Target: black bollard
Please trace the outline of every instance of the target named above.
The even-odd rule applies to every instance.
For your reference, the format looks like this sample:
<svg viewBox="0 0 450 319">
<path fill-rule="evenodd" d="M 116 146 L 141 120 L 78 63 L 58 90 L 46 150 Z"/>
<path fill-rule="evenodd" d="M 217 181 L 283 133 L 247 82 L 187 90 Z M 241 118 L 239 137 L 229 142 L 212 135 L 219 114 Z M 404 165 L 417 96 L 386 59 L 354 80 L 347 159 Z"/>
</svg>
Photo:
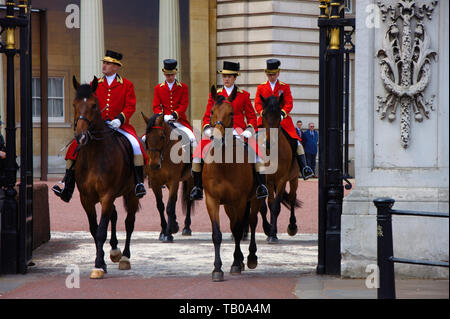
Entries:
<svg viewBox="0 0 450 319">
<path fill-rule="evenodd" d="M 392 261 L 393 255 L 393 248 L 392 225 L 391 210 L 396 200 L 389 198 L 378 198 L 373 201 L 377 209 L 377 260 L 379 272 L 379 287 L 377 293 L 378 299 L 395 299 L 395 285 L 394 262 Z"/>
</svg>

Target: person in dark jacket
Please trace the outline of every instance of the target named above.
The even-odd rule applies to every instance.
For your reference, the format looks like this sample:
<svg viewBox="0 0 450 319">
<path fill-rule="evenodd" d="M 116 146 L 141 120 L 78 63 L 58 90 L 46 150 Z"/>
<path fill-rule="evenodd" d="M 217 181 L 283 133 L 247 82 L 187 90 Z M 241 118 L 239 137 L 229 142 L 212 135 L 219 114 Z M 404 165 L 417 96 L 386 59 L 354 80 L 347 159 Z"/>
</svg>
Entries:
<svg viewBox="0 0 450 319">
<path fill-rule="evenodd" d="M 318 132 L 314 130 L 314 123 L 309 123 L 308 127 L 309 129 L 308 130 L 303 132 L 302 137 L 307 163 L 310 168 L 314 171 L 314 177 L 318 177 L 317 176 L 315 169 L 316 163 L 316 158 L 318 151 L 318 146 L 319 136 Z"/>
</svg>

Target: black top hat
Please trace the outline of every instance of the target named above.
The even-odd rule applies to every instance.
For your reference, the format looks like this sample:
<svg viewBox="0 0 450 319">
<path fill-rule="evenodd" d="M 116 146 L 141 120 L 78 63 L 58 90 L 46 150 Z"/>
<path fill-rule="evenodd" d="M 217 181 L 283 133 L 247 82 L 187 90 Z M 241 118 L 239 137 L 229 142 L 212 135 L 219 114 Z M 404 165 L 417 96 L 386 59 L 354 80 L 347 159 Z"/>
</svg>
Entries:
<svg viewBox="0 0 450 319">
<path fill-rule="evenodd" d="M 228 61 L 224 61 L 223 64 L 223 69 L 222 71 L 218 71 L 218 73 L 223 74 L 227 74 L 238 75 L 239 77 L 240 73 L 238 72 L 240 69 L 240 65 L 239 61 L 238 63 Z"/>
<path fill-rule="evenodd" d="M 118 64 L 116 65 L 122 66 L 122 64 L 120 61 L 123 57 L 124 56 L 120 53 L 109 50 L 107 50 L 104 58 L 103 59 L 104 62 L 108 62 Z"/>
<path fill-rule="evenodd" d="M 164 63 L 164 68 L 162 69 L 163 73 L 168 74 L 176 74 L 177 72 L 177 60 L 173 59 L 166 59 L 162 62 Z"/>
<path fill-rule="evenodd" d="M 266 73 L 276 73 L 280 71 L 279 67 L 281 64 L 281 62 L 277 59 L 270 59 L 266 61 L 267 67 L 265 70 Z"/>
</svg>

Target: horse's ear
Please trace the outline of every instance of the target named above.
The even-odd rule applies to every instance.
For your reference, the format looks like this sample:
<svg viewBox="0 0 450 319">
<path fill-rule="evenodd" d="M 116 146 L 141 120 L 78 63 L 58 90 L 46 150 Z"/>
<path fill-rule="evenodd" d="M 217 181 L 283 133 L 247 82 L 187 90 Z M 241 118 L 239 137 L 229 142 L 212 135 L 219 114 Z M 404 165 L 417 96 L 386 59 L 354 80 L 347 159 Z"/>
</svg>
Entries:
<svg viewBox="0 0 450 319">
<path fill-rule="evenodd" d="M 215 101 L 217 97 L 217 93 L 215 85 L 212 85 L 210 93 L 211 93 L 211 96 L 214 101 Z"/>
<path fill-rule="evenodd" d="M 77 80 L 75 75 L 73 75 L 73 85 L 75 89 L 75 90 L 79 90 L 78 89 L 80 86 L 80 84 Z"/>
<path fill-rule="evenodd" d="M 98 86 L 98 79 L 95 75 L 94 78 L 95 79 L 93 79 L 91 87 L 93 92 L 95 92 Z"/>
<path fill-rule="evenodd" d="M 261 93 L 259 96 L 261 100 L 263 105 L 267 104 L 266 103 L 266 100 Z"/>
<path fill-rule="evenodd" d="M 281 107 L 282 103 L 283 105 L 284 99 L 284 95 L 282 92 L 279 97 L 278 101 Z"/>
<path fill-rule="evenodd" d="M 142 111 L 141 114 L 146 124 L 148 124 L 149 119 Z"/>
<path fill-rule="evenodd" d="M 228 101 L 233 102 L 236 97 L 237 93 L 237 87 L 235 86 L 231 94 L 228 98 Z"/>
</svg>

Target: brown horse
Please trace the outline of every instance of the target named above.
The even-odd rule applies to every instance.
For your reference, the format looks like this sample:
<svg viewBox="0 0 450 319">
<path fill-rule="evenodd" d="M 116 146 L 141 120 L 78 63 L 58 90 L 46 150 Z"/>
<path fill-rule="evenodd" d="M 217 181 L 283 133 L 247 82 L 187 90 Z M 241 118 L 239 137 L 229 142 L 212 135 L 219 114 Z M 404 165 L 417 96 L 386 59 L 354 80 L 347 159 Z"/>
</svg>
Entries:
<svg viewBox="0 0 450 319">
<path fill-rule="evenodd" d="M 236 96 L 237 89 L 226 99 L 222 96 L 217 96 L 216 88 L 212 85 L 211 96 L 216 101 L 211 111 L 211 121 L 213 129 L 212 143 L 205 159 L 202 177 L 206 198 L 206 204 L 212 227 L 212 238 L 215 250 L 214 268 L 212 275 L 212 281 L 224 281 L 224 275 L 221 269 L 222 263 L 220 256 L 220 248 L 222 237 L 220 226 L 219 211 L 220 205 L 224 205 L 225 211 L 230 220 L 230 227 L 235 243 L 234 259 L 231 269 L 231 275 L 240 274 L 244 267 L 243 261 L 244 257 L 240 248 L 240 242 L 242 238 L 245 225 L 250 224 L 252 234 L 247 263 L 248 267 L 252 269 L 257 266 L 255 232 L 257 220 L 257 209 L 249 210 L 250 202 L 254 208 L 253 202 L 256 201 L 255 194 L 254 174 L 252 165 L 249 161 L 248 151 L 245 151 L 243 163 L 236 163 L 234 158 L 231 164 L 225 162 L 225 148 L 232 147 L 233 154 L 236 154 L 236 145 L 241 142 L 234 138 L 231 146 L 224 144 L 225 128 L 233 129 L 233 107 L 231 103 Z M 217 158 L 214 153 L 222 151 L 219 161 L 212 161 L 211 158 Z"/>
<path fill-rule="evenodd" d="M 298 185 L 299 168 L 297 162 L 293 156 L 293 148 L 297 146 L 292 144 L 280 126 L 281 118 L 281 106 L 283 99 L 282 93 L 279 98 L 271 96 L 266 99 L 262 96 L 260 96 L 263 103 L 262 123 L 265 130 L 266 151 L 270 151 L 270 146 L 277 142 L 278 150 L 278 163 L 277 170 L 272 174 L 266 175 L 269 194 L 268 199 L 268 203 L 270 210 L 270 225 L 266 219 L 267 207 L 264 202 L 261 208 L 264 232 L 268 237 L 268 243 L 275 243 L 278 241 L 277 234 L 277 219 L 281 209 L 281 204 L 285 205 L 290 211 L 290 223 L 287 230 L 288 234 L 293 236 L 297 233 L 297 229 L 295 213 L 295 208 L 300 207 L 300 203 L 296 198 L 296 193 Z M 270 129 L 277 129 L 276 139 L 271 139 Z M 285 188 L 288 181 L 290 186 L 289 194 L 285 193 Z"/>
<path fill-rule="evenodd" d="M 130 269 L 130 243 L 131 235 L 134 229 L 135 215 L 139 208 L 139 201 L 134 192 L 135 185 L 133 165 L 133 153 L 130 142 L 123 135 L 108 127 L 102 118 L 97 99 L 94 94 L 98 84 L 98 80 L 95 76 L 92 85 L 86 84 L 80 85 L 74 75 L 73 84 L 77 94 L 74 101 L 74 124 L 75 138 L 79 144 L 77 159 L 75 166 L 75 179 L 80 195 L 81 202 L 89 221 L 90 232 L 94 239 L 96 247 L 95 269 L 91 272 L 90 279 L 102 279 L 107 268 L 104 258 L 103 245 L 107 238 L 107 227 L 111 220 L 111 235 L 110 244 L 112 249 L 110 253 L 111 260 L 119 263 L 119 269 L 124 270 Z M 123 196 L 127 216 L 125 221 L 126 229 L 126 241 L 123 253 L 117 247 L 118 241 L 116 235 L 117 212 L 113 203 L 116 198 Z M 97 225 L 97 216 L 95 206 L 99 201 L 101 205 L 101 214 L 100 223 Z"/>
<path fill-rule="evenodd" d="M 190 236 L 192 232 L 190 228 L 191 220 L 191 211 L 194 206 L 189 197 L 189 193 L 193 185 L 193 179 L 190 173 L 191 169 L 190 158 L 189 161 L 174 163 L 170 156 L 176 143 L 180 143 L 178 139 L 183 136 L 177 136 L 177 141 L 170 138 L 172 133 L 181 134 L 175 127 L 165 122 L 163 115 L 156 114 L 150 118 L 141 113 L 147 125 L 146 130 L 146 149 L 149 159 L 149 164 L 147 168 L 147 174 L 149 178 L 149 187 L 151 187 L 157 200 L 157 208 L 160 215 L 161 223 L 161 231 L 159 239 L 165 242 L 173 242 L 173 234 L 178 232 L 179 227 L 177 222 L 175 209 L 178 195 L 179 183 L 183 183 L 182 201 L 183 207 L 183 212 L 186 213 L 185 225 L 181 235 Z M 163 184 L 169 188 L 169 198 L 167 204 L 167 211 L 168 221 L 167 223 L 164 214 L 164 208 L 162 189 Z M 190 143 L 187 139 L 185 145 L 190 148 Z M 180 147 L 177 155 L 182 156 Z"/>
</svg>

